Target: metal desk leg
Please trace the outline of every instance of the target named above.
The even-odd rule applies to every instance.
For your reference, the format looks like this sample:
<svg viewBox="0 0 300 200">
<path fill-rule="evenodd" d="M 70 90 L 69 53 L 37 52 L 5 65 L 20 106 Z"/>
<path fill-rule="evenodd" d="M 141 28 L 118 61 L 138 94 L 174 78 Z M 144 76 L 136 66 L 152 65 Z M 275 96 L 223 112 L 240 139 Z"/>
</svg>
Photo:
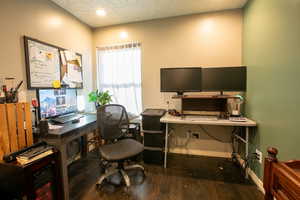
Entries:
<svg viewBox="0 0 300 200">
<path fill-rule="evenodd" d="M 61 144 L 59 149 L 61 154 L 61 170 L 62 182 L 64 194 L 64 200 L 69 200 L 69 189 L 68 170 L 67 153 L 67 145 L 65 144 Z"/>
<path fill-rule="evenodd" d="M 249 152 L 249 127 L 246 127 L 246 133 L 245 138 L 246 142 L 245 147 L 245 154 L 246 158 L 248 158 Z M 246 171 L 245 175 L 245 178 L 248 179 L 248 168 L 245 168 L 245 173 Z"/>
<path fill-rule="evenodd" d="M 165 152 L 164 159 L 164 168 L 168 167 L 167 166 L 167 160 L 168 146 L 168 123 L 166 123 L 165 139 L 165 150 L 164 154 Z"/>
</svg>

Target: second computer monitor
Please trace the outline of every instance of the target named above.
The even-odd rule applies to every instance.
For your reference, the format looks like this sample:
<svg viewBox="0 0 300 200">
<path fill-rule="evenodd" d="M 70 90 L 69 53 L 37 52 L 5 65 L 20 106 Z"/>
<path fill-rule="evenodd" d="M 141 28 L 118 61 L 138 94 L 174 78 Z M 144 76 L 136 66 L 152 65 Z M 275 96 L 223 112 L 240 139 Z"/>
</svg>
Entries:
<svg viewBox="0 0 300 200">
<path fill-rule="evenodd" d="M 241 66 L 237 67 L 212 67 L 202 68 L 202 91 L 246 91 L 246 83 L 247 71 L 245 66 Z"/>
</svg>

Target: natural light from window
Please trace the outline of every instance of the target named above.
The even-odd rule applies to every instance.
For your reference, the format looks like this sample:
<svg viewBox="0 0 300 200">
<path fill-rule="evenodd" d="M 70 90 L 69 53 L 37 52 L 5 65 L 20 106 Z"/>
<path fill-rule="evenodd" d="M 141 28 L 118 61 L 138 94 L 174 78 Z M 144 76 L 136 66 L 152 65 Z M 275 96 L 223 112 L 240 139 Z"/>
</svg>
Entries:
<svg viewBox="0 0 300 200">
<path fill-rule="evenodd" d="M 135 115 L 139 115 L 142 111 L 141 88 L 141 49 L 139 43 L 130 43 L 126 44 L 118 45 L 107 47 L 98 48 L 97 55 L 97 85 L 98 89 L 104 91 L 108 90 L 113 97 L 113 102 L 125 106 L 126 110 L 131 113 Z"/>
</svg>

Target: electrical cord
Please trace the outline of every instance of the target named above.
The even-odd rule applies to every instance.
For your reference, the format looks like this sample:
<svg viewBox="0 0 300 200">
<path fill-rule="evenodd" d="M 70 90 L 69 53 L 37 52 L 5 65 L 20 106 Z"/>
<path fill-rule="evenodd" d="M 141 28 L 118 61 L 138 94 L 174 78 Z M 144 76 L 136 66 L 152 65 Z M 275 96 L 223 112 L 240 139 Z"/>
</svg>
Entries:
<svg viewBox="0 0 300 200">
<path fill-rule="evenodd" d="M 210 134 L 203 126 L 199 125 L 200 129 L 207 135 L 213 139 L 214 139 L 222 143 L 227 143 L 227 142 L 220 139 Z"/>
<path fill-rule="evenodd" d="M 232 146 L 233 154 L 238 153 L 238 149 L 239 145 L 236 150 L 235 145 L 235 140 L 236 142 L 235 137 L 235 133 L 238 132 L 236 131 L 240 129 L 236 127 L 232 130 L 231 134 L 232 133 L 231 139 L 232 141 Z M 238 142 L 237 145 L 239 144 Z"/>
<path fill-rule="evenodd" d="M 245 160 L 245 168 L 248 168 L 249 167 L 252 162 L 253 164 L 253 161 L 258 159 L 257 156 L 257 154 L 255 153 L 253 153 L 249 155 Z"/>
</svg>

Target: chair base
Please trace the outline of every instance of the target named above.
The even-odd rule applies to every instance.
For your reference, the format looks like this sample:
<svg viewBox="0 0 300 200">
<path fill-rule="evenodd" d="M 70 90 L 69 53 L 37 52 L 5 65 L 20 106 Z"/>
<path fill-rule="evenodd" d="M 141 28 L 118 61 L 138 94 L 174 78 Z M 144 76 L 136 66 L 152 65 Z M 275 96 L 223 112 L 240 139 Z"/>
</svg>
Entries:
<svg viewBox="0 0 300 200">
<path fill-rule="evenodd" d="M 103 175 L 101 175 L 96 184 L 97 187 L 101 186 L 104 180 L 113 175 L 117 173 L 120 173 L 123 179 L 124 180 L 127 187 L 130 187 L 131 183 L 130 184 L 130 179 L 127 173 L 126 174 L 126 170 L 137 169 L 141 169 L 144 174 L 144 170 L 145 170 L 143 166 L 138 164 L 132 164 L 134 165 L 123 166 L 116 168 L 112 169 L 108 169 Z"/>
</svg>

